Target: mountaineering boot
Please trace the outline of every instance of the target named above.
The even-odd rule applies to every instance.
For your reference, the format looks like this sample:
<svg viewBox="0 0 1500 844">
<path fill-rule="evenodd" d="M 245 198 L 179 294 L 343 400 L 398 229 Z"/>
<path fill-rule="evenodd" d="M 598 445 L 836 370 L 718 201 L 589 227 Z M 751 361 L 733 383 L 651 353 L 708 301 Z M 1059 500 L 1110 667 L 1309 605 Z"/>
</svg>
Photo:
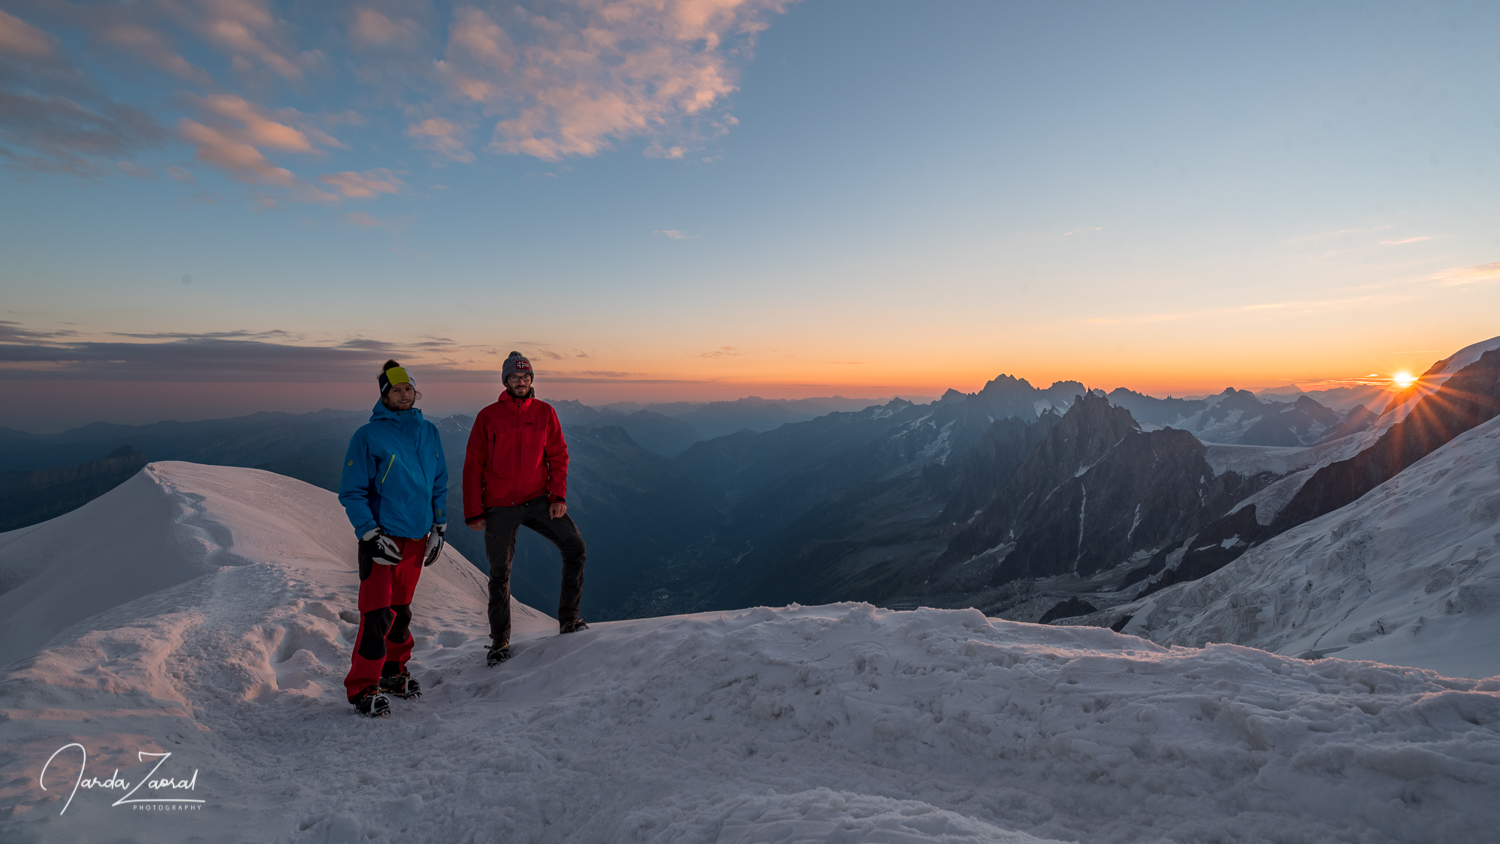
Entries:
<svg viewBox="0 0 1500 844">
<path fill-rule="evenodd" d="M 584 623 L 584 619 L 580 617 L 560 624 L 560 634 L 566 634 L 588 629 L 588 625 Z"/>
<path fill-rule="evenodd" d="M 390 711 L 389 698 L 375 686 L 367 686 L 351 702 L 360 714 L 371 717 L 382 717 L 388 715 Z"/>
<path fill-rule="evenodd" d="M 487 667 L 492 667 L 508 660 L 511 656 L 509 645 L 507 644 L 494 644 L 487 650 Z"/>
<path fill-rule="evenodd" d="M 399 675 L 381 677 L 379 686 L 382 691 L 388 692 L 404 699 L 416 698 L 421 696 L 420 684 L 404 668 Z"/>
</svg>

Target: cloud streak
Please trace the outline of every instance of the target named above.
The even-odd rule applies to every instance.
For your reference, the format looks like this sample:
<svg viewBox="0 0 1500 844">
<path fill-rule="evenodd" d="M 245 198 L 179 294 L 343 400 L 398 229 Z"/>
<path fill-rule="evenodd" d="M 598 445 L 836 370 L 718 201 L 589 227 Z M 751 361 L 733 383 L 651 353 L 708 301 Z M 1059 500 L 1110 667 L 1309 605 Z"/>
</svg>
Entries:
<svg viewBox="0 0 1500 844">
<path fill-rule="evenodd" d="M 463 163 L 473 163 L 476 157 L 466 147 L 467 132 L 456 122 L 440 118 L 431 118 L 408 127 L 405 134 L 414 140 L 417 147 L 435 153 L 447 160 Z"/>
<path fill-rule="evenodd" d="M 0 10 L 0 155 L 12 168 L 93 178 L 116 172 L 115 160 L 162 145 L 169 137 L 154 117 L 145 111 L 113 101 L 89 77 L 69 64 L 56 37 L 27 21 Z"/>
<path fill-rule="evenodd" d="M 289 28 L 272 13 L 269 0 L 200 0 L 196 3 L 169 6 L 171 17 L 194 30 L 200 37 L 229 55 L 232 68 L 242 76 L 267 71 L 282 80 L 296 82 L 304 78 L 304 65 L 316 62 L 321 56 L 315 50 L 299 53 L 291 45 L 292 34 Z"/>
<path fill-rule="evenodd" d="M 76 332 L 70 330 L 48 331 L 39 331 L 27 328 L 21 323 L 8 320 L 0 320 L 0 344 L 9 343 L 26 343 L 42 341 L 53 341 L 60 338 L 76 336 Z"/>
<path fill-rule="evenodd" d="M 49 59 L 55 54 L 55 39 L 47 33 L 0 9 L 0 54 L 8 54 L 26 59 Z"/>
<path fill-rule="evenodd" d="M 373 48 L 396 47 L 411 49 L 420 43 L 426 34 L 424 28 L 410 17 L 394 20 L 380 11 L 364 7 L 359 7 L 354 10 L 354 21 L 350 29 L 350 38 L 355 47 L 366 49 Z"/>
<path fill-rule="evenodd" d="M 335 187 L 344 197 L 360 199 L 374 199 L 379 194 L 398 194 L 405 183 L 395 177 L 389 169 L 379 168 L 364 173 L 344 172 L 331 174 L 320 177 L 320 181 Z"/>
<path fill-rule="evenodd" d="M 339 189 L 340 194 L 330 193 L 305 182 L 288 169 L 272 162 L 261 150 L 266 149 L 312 156 L 324 155 L 324 146 L 342 146 L 337 140 L 305 124 L 305 116 L 290 108 L 272 112 L 233 94 L 222 94 L 188 100 L 197 108 L 202 122 L 184 117 L 178 123 L 178 136 L 194 146 L 196 159 L 220 169 L 236 179 L 249 184 L 295 189 L 294 200 L 321 202 L 336 201 L 341 197 L 373 198 L 377 192 L 395 193 L 400 187 L 400 180 L 393 181 L 385 169 L 363 174 L 345 172 L 323 177 L 323 181 Z"/>
<path fill-rule="evenodd" d="M 211 86 L 214 82 L 207 71 L 191 63 L 178 53 L 170 40 L 164 33 L 134 22 L 120 22 L 106 25 L 99 29 L 97 35 L 99 39 L 148 64 L 186 81 L 203 86 Z"/>
<path fill-rule="evenodd" d="M 293 336 L 283 331 L 238 331 L 201 334 L 167 333 L 114 335 L 148 342 L 76 341 L 72 332 L 35 331 L 12 321 L 0 321 L 0 380 L 74 380 L 261 383 L 282 381 L 315 383 L 372 380 L 382 361 L 390 357 L 409 358 L 418 347 L 357 338 L 330 345 L 312 345 L 285 341 Z M 438 363 L 413 363 L 425 380 L 456 382 L 499 382 L 499 363 L 493 370 L 469 369 Z"/>
<path fill-rule="evenodd" d="M 1494 283 L 1500 280 L 1500 262 L 1488 264 L 1454 268 L 1436 274 L 1433 279 L 1445 286 L 1462 286 Z"/>
</svg>

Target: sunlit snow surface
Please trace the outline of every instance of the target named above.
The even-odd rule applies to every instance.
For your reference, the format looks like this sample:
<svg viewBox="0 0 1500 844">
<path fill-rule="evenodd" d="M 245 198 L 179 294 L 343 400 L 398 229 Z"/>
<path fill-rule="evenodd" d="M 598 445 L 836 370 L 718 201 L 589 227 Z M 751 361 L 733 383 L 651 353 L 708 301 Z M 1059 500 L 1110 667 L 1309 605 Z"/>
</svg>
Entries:
<svg viewBox="0 0 1500 844">
<path fill-rule="evenodd" d="M 11 664 L 0 692 L 0 841 L 44 841 L 823 842 L 1487 841 L 1500 821 L 1500 681 L 1448 680 L 1428 671 L 1333 659 L 1308 662 L 1235 646 L 1170 649 L 1103 629 L 1047 627 L 991 620 L 974 611 L 885 612 L 860 604 L 736 611 L 602 624 L 566 637 L 534 610 L 521 615 L 514 660 L 486 669 L 482 579 L 455 556 L 428 570 L 417 593 L 413 670 L 429 690 L 422 700 L 396 700 L 391 718 L 362 719 L 342 700 L 356 585 L 351 534 L 332 494 L 260 471 L 164 463 L 77 512 L 31 529 L 0 535 L 0 612 L 23 589 L 31 619 L 61 613 L 42 650 Z M 88 747 L 89 776 L 141 778 L 137 750 L 173 751 L 174 777 L 198 769 L 199 811 L 166 813 L 111 806 L 121 793 L 81 789 L 61 815 L 78 763 L 54 761 L 44 793 L 36 779 L 49 754 L 71 741 Z M 44 580 L 72 567 L 117 591 L 123 603 L 76 618 L 65 610 L 86 597 Z M 145 573 L 167 566 L 161 589 L 133 595 L 105 576 L 119 566 Z M 154 494 L 176 504 L 140 515 L 124 530 L 119 514 Z M 95 531 L 118 529 L 110 556 L 96 555 Z M 51 547 L 45 571 L 18 557 Z"/>
<path fill-rule="evenodd" d="M 1195 645 L 1208 641 L 1235 641 L 1291 655 L 1328 654 L 1427 667 L 1447 674 L 1482 677 L 1500 673 L 1500 420 L 1499 416 L 1446 444 L 1350 505 L 1279 535 L 1206 578 L 1168 588 L 1122 610 L 1134 615 L 1126 630 L 1164 642 Z"/>
</svg>

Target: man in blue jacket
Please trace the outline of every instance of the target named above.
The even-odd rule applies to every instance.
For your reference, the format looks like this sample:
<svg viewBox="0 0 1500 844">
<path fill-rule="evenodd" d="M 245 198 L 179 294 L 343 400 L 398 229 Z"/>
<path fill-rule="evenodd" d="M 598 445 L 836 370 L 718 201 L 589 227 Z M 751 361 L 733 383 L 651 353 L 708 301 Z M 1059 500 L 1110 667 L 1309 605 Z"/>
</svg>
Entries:
<svg viewBox="0 0 1500 844">
<path fill-rule="evenodd" d="M 419 686 L 405 668 L 413 646 L 410 605 L 422 568 L 435 562 L 442 548 L 446 521 L 447 469 L 438 430 L 413 406 L 420 397 L 408 371 L 390 359 L 377 379 L 382 392 L 369 421 L 354 434 L 345 457 L 339 496 L 359 540 L 359 628 L 345 685 L 348 698 L 361 714 L 379 716 L 389 713 L 388 692 L 404 698 L 420 695 Z"/>
</svg>

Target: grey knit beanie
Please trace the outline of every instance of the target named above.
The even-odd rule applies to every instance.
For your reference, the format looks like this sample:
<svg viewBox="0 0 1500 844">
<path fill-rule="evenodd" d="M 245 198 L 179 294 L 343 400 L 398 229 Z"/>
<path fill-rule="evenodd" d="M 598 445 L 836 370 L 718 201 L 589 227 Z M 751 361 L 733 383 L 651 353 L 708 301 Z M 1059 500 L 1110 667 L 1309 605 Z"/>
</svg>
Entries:
<svg viewBox="0 0 1500 844">
<path fill-rule="evenodd" d="M 529 360 L 517 351 L 511 351 L 502 367 L 502 383 L 506 383 L 512 374 L 530 374 L 534 376 L 534 371 Z"/>
</svg>

